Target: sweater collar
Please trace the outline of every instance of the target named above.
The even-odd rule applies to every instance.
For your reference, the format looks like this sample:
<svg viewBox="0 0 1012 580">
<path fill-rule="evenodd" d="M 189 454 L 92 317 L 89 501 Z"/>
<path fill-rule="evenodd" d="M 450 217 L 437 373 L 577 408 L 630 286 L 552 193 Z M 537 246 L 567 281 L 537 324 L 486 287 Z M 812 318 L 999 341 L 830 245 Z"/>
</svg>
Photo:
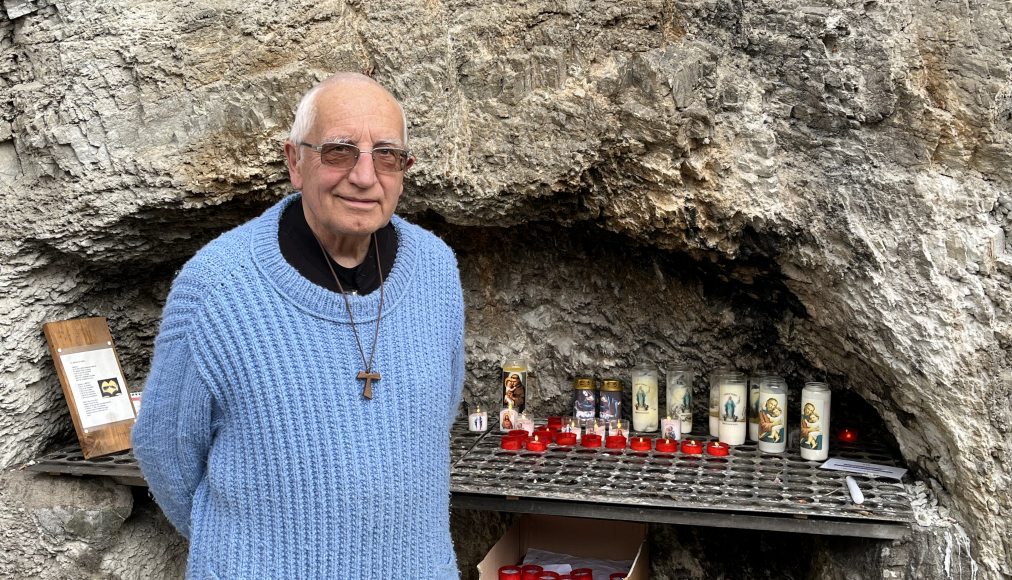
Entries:
<svg viewBox="0 0 1012 580">
<path fill-rule="evenodd" d="M 260 273 L 274 288 L 278 293 L 301 309 L 313 315 L 343 323 L 350 322 L 347 309 L 340 294 L 323 288 L 309 281 L 287 262 L 281 253 L 278 241 L 278 230 L 281 217 L 285 208 L 301 194 L 292 194 L 271 207 L 252 223 L 253 228 L 250 246 L 252 259 Z M 384 284 L 384 315 L 393 312 L 404 296 L 417 267 L 419 248 L 419 241 L 413 229 L 399 216 L 394 215 L 391 220 L 398 237 L 398 249 L 392 269 Z M 355 324 L 376 320 L 380 294 L 378 290 L 363 296 L 353 295 L 348 296 Z"/>
</svg>

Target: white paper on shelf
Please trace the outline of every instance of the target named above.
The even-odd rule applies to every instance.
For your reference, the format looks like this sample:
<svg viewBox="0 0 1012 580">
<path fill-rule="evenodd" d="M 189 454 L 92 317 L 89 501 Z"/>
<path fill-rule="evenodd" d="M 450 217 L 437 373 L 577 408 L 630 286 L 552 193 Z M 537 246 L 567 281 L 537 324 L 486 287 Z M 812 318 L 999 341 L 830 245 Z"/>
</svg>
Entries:
<svg viewBox="0 0 1012 580">
<path fill-rule="evenodd" d="M 831 458 L 820 466 L 821 469 L 840 471 L 875 477 L 877 476 L 900 480 L 908 469 L 892 466 L 875 464 L 837 458 Z"/>
</svg>

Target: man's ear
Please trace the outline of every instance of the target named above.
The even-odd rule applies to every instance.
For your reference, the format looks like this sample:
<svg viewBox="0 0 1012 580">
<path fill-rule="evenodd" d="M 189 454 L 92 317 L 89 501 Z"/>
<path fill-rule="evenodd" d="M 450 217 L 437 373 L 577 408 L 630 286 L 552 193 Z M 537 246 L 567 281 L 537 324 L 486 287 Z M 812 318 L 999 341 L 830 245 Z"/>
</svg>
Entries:
<svg viewBox="0 0 1012 580">
<path fill-rule="evenodd" d="M 301 191 L 303 182 L 299 166 L 298 165 L 299 155 L 298 146 L 289 140 L 286 140 L 284 147 L 286 162 L 291 182 L 294 190 Z"/>
<path fill-rule="evenodd" d="M 405 171 L 406 171 L 411 168 L 414 164 L 416 159 L 413 155 L 410 155 L 406 161 L 405 166 Z"/>
</svg>

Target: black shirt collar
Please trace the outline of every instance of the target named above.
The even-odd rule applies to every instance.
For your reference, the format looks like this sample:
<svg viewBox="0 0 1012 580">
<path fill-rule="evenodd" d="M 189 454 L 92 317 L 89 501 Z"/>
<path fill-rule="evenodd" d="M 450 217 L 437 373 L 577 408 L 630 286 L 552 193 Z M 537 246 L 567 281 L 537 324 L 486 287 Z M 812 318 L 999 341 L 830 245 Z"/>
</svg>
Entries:
<svg viewBox="0 0 1012 580">
<path fill-rule="evenodd" d="M 278 232 L 280 249 L 285 260 L 305 278 L 317 285 L 335 292 L 340 292 L 333 275 L 327 265 L 329 261 L 344 290 L 349 293 L 368 294 L 379 288 L 380 280 L 376 262 L 376 251 L 378 243 L 384 278 L 388 277 L 396 257 L 397 247 L 397 234 L 391 222 L 376 232 L 376 244 L 371 243 L 367 255 L 361 264 L 352 268 L 343 267 L 322 251 L 306 220 L 301 196 L 286 207 L 281 217 Z"/>
</svg>

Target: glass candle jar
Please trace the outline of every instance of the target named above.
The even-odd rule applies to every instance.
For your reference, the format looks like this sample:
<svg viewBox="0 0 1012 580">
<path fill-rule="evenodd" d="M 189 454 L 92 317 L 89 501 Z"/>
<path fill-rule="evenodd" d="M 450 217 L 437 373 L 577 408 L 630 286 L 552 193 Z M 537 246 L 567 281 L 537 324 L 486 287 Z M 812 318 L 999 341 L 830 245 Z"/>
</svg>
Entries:
<svg viewBox="0 0 1012 580">
<path fill-rule="evenodd" d="M 598 417 L 605 420 L 609 420 L 619 418 L 622 416 L 621 410 L 623 389 L 621 380 L 616 379 L 604 379 L 601 388 L 599 395 Z"/>
<path fill-rule="evenodd" d="M 787 422 L 787 388 L 785 380 L 781 377 L 775 376 L 768 376 L 761 379 L 758 399 L 759 410 L 757 414 L 757 430 L 758 450 L 763 453 L 782 453 L 786 450 L 787 434 L 786 428 Z"/>
<path fill-rule="evenodd" d="M 659 413 L 658 408 L 658 369 L 651 363 L 641 363 L 632 369 L 631 381 L 633 398 L 632 403 L 632 422 L 633 430 L 640 432 L 654 432 L 658 430 Z"/>
<path fill-rule="evenodd" d="M 825 382 L 806 382 L 802 391 L 801 402 L 800 433 L 800 452 L 803 459 L 813 461 L 822 461 L 828 458 L 830 419 L 831 391 Z"/>
<path fill-rule="evenodd" d="M 668 413 L 672 418 L 680 419 L 680 433 L 687 434 L 692 431 L 692 393 L 693 371 L 685 366 L 674 364 L 669 366 L 666 377 L 666 401 Z"/>
<path fill-rule="evenodd" d="M 580 376 L 575 379 L 574 384 L 575 397 L 574 402 L 574 416 L 578 419 L 591 419 L 595 417 L 597 405 L 597 393 L 593 378 L 589 376 Z"/>
</svg>

